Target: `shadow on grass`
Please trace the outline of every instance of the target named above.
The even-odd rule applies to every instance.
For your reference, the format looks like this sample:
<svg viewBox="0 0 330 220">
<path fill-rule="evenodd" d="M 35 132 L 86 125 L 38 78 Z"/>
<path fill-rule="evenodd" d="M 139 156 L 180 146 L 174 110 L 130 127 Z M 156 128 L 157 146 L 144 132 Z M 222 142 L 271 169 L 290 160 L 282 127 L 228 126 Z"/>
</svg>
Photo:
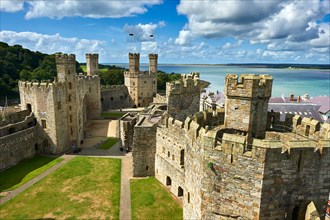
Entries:
<svg viewBox="0 0 330 220">
<path fill-rule="evenodd" d="M 4 191 L 13 190 L 19 187 L 35 177 L 48 169 L 63 160 L 62 158 L 51 157 L 41 156 L 35 156 L 35 157 L 28 159 L 22 161 L 16 165 L 4 171 L 0 172 L 0 192 Z"/>
</svg>

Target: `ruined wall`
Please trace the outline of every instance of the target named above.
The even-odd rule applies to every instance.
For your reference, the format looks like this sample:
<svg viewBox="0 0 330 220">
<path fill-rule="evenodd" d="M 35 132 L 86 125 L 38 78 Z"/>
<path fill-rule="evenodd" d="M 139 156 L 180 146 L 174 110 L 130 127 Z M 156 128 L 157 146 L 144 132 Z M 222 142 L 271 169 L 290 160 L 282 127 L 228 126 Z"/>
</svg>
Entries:
<svg viewBox="0 0 330 220">
<path fill-rule="evenodd" d="M 305 147 L 305 143 L 291 143 L 290 154 L 286 153 L 281 153 L 282 148 L 272 149 L 267 149 L 264 176 L 262 183 L 262 194 L 260 212 L 260 219 L 276 219 L 292 218 L 296 215 L 303 219 L 308 204 L 313 201 L 319 213 L 323 214 L 326 207 L 326 201 L 329 195 L 330 179 L 330 173 L 329 169 L 330 165 L 330 147 L 328 141 L 328 147 L 322 149 L 322 155 L 319 151 L 315 152 L 312 146 Z"/>
<path fill-rule="evenodd" d="M 133 177 L 155 176 L 155 163 L 156 141 L 156 136 L 157 124 L 149 123 L 147 117 L 141 117 L 134 128 L 133 145 L 133 149 L 132 153 L 133 159 Z"/>
<path fill-rule="evenodd" d="M 191 74 L 181 75 L 181 79 L 179 81 L 171 82 L 166 84 L 166 93 L 168 113 L 171 117 L 178 119 L 181 121 L 185 120 L 187 116 L 190 116 L 199 111 L 200 95 L 200 90 L 201 88 L 199 78 L 199 73 L 193 73 Z"/>
<path fill-rule="evenodd" d="M 24 159 L 29 158 L 34 156 L 38 148 L 37 143 L 37 134 L 36 127 L 35 126 L 19 131 L 15 133 L 0 137 L 0 171 L 14 165 Z"/>
<path fill-rule="evenodd" d="M 121 118 L 120 119 L 120 135 L 122 147 L 127 151 L 132 151 L 133 144 L 134 128 L 135 125 L 137 121 L 137 117 L 135 114 L 131 113 L 127 113 Z"/>
<path fill-rule="evenodd" d="M 172 118 L 167 118 L 157 127 L 156 144 L 156 151 L 155 166 L 156 172 L 155 176 L 160 182 L 169 187 L 171 192 L 178 197 L 182 197 L 185 191 L 185 181 L 184 177 L 185 165 L 184 157 L 186 145 L 184 137 L 184 132 L 182 128 L 183 123 L 179 121 L 176 121 Z M 182 192 L 179 190 L 179 186 L 182 190 Z"/>
<path fill-rule="evenodd" d="M 108 86 L 101 89 L 102 110 L 115 109 L 119 109 L 123 108 L 132 107 L 134 105 L 130 96 L 129 95 L 127 87 L 124 85 L 114 85 L 112 86 Z"/>
</svg>

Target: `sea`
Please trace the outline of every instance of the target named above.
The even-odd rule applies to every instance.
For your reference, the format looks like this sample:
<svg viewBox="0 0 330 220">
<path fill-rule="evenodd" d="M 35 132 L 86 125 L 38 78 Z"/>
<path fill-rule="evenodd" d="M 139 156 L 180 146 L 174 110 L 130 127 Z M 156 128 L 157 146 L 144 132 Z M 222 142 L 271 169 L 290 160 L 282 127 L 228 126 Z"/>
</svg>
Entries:
<svg viewBox="0 0 330 220">
<path fill-rule="evenodd" d="M 296 96 L 301 96 L 307 94 L 311 97 L 320 96 L 330 96 L 330 69 L 305 69 L 283 68 L 279 69 L 273 68 L 262 68 L 234 66 L 206 65 L 198 65 L 158 64 L 158 69 L 167 73 L 176 73 L 185 74 L 193 72 L 200 72 L 200 78 L 211 83 L 209 87 L 205 90 L 214 92 L 218 91 L 223 93 L 224 89 L 224 81 L 226 74 L 267 74 L 273 77 L 272 97 L 278 97 L 282 96 L 289 97 L 292 93 Z M 148 70 L 148 64 L 140 64 L 140 70 Z M 128 68 L 128 64 L 111 64 L 118 66 Z"/>
</svg>

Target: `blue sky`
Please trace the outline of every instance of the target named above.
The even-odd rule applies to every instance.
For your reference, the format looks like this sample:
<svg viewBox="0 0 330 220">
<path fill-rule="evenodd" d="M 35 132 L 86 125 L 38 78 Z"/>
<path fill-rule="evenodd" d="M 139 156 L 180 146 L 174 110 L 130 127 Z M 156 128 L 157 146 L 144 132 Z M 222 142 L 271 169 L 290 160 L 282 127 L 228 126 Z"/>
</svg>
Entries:
<svg viewBox="0 0 330 220">
<path fill-rule="evenodd" d="M 63 52 L 76 54 L 78 61 L 85 62 L 84 53 L 99 53 L 101 63 L 127 63 L 127 52 L 139 52 L 141 56 L 141 62 L 147 62 L 147 54 L 152 53 L 159 53 L 159 63 L 175 63 L 179 64 L 198 63 L 208 64 L 265 62 L 276 63 L 316 63 L 329 64 L 330 26 L 330 1 L 314 0 L 203 0 L 132 0 L 128 1 L 72 0 L 39 0 L 35 1 L 17 0 L 0 0 L 0 40 L 10 45 L 19 44 L 31 50 L 47 53 Z"/>
</svg>

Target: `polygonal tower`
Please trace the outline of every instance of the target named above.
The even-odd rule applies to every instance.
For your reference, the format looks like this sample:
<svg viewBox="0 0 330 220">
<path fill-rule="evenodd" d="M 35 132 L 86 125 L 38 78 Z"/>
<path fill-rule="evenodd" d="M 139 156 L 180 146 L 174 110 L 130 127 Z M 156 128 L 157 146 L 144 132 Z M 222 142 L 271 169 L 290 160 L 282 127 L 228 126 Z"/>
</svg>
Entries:
<svg viewBox="0 0 330 220">
<path fill-rule="evenodd" d="M 124 72 L 125 81 L 125 85 L 128 89 L 132 104 L 132 106 L 141 107 L 145 107 L 149 105 L 153 101 L 153 97 L 156 95 L 157 89 L 157 62 L 158 54 L 150 54 L 149 57 L 150 64 L 149 67 L 149 71 L 139 71 L 139 65 L 140 53 L 129 53 L 129 71 Z"/>
<path fill-rule="evenodd" d="M 225 127 L 234 129 L 245 132 L 248 136 L 250 138 L 254 137 L 262 139 L 265 137 L 268 106 L 269 97 L 271 97 L 272 85 L 273 80 L 271 76 L 267 75 L 241 74 L 239 82 L 238 80 L 238 76 L 234 74 L 228 74 L 225 79 L 225 93 L 226 97 L 225 112 Z"/>
<path fill-rule="evenodd" d="M 98 58 L 99 58 L 98 54 L 86 54 L 86 62 L 87 72 L 87 76 L 91 76 L 99 74 L 98 73 Z"/>
<path fill-rule="evenodd" d="M 157 73 L 158 59 L 158 54 L 149 54 L 149 72 L 152 73 Z"/>
<path fill-rule="evenodd" d="M 129 53 L 129 69 L 131 73 L 138 73 L 139 71 L 140 54 L 138 53 Z"/>
<path fill-rule="evenodd" d="M 68 54 L 57 54 L 55 58 L 56 58 L 56 62 L 58 82 L 63 84 L 64 86 L 63 94 L 58 101 L 58 106 L 57 113 L 61 119 L 66 121 L 58 125 L 60 130 L 58 131 L 68 136 L 61 135 L 60 134 L 58 138 L 63 140 L 66 144 L 71 146 L 78 145 L 77 140 L 78 140 L 77 121 L 77 89 L 76 66 L 76 60 L 74 54 L 66 55 Z"/>
</svg>

